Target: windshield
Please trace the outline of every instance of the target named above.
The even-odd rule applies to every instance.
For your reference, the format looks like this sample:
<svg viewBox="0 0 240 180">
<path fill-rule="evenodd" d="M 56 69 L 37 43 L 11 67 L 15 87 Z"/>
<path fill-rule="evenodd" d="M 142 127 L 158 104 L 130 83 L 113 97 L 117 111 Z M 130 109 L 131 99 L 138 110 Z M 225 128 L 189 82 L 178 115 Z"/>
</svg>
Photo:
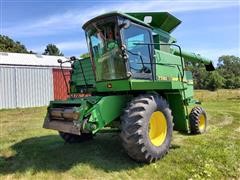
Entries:
<svg viewBox="0 0 240 180">
<path fill-rule="evenodd" d="M 151 43 L 151 37 L 149 29 L 138 25 L 133 23 L 131 23 L 131 25 L 127 28 L 123 28 L 124 43 L 126 46 L 129 58 L 129 67 L 133 77 L 136 78 L 144 78 L 148 79 L 152 78 L 151 61 L 150 62 L 151 56 L 151 48 L 153 47 L 146 45 L 150 43 Z"/>
<path fill-rule="evenodd" d="M 116 79 L 121 79 L 126 78 L 126 69 L 124 60 L 121 58 L 120 41 L 120 37 L 117 25 L 115 21 L 113 20 L 105 20 L 104 23 L 100 24 L 92 23 L 90 27 L 87 32 L 89 44 L 90 44 L 90 51 L 92 55 L 95 67 L 96 73 L 96 80 L 99 81 L 109 80 Z"/>
</svg>

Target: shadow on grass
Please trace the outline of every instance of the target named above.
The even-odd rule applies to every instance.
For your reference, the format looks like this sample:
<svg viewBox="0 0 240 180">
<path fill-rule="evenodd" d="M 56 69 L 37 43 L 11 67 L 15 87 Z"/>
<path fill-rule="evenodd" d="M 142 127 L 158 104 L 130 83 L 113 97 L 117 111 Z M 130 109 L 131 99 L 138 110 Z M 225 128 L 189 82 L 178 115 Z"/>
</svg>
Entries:
<svg viewBox="0 0 240 180">
<path fill-rule="evenodd" d="M 226 99 L 228 100 L 240 100 L 240 96 L 236 96 L 238 97 L 232 97 Z"/>
<path fill-rule="evenodd" d="M 10 148 L 16 152 L 15 155 L 7 158 L 3 157 L 0 157 L 0 174 L 6 174 L 26 171 L 30 169 L 36 172 L 43 171 L 57 171 L 62 172 L 66 171 L 70 169 L 74 166 L 78 164 L 85 164 L 89 165 L 94 168 L 103 170 L 106 172 L 117 171 L 127 169 L 132 169 L 143 166 L 145 164 L 137 163 L 129 158 L 122 147 L 119 139 L 118 135 L 112 134 L 102 134 L 97 136 L 92 140 L 87 142 L 76 144 L 67 144 L 62 141 L 57 135 L 53 135 L 29 138 L 15 144 Z M 179 147 L 173 144 L 172 149 L 179 148 Z"/>
<path fill-rule="evenodd" d="M 127 156 L 121 146 L 121 144 L 117 135 L 107 134 L 102 134 L 97 136 L 92 140 L 87 142 L 76 144 L 67 144 L 62 141 L 59 136 L 55 135 L 44 136 L 38 137 L 29 138 L 15 144 L 10 148 L 16 152 L 15 155 L 7 158 L 1 157 L 0 166 L 0 175 L 1 173 L 5 174 L 17 172 L 22 172 L 30 169 L 38 171 L 54 170 L 55 171 L 64 171 L 68 170 L 73 166 L 79 163 L 83 164 L 87 164 L 93 167 L 102 169 L 107 172 L 110 171 L 118 171 L 124 169 L 134 168 L 142 165 L 141 164 L 136 163 Z"/>
</svg>

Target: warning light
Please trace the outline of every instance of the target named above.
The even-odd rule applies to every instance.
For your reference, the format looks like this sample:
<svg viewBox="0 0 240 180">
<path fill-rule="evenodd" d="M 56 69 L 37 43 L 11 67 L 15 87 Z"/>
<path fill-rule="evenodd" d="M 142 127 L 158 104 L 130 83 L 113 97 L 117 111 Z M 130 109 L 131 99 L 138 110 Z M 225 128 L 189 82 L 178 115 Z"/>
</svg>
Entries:
<svg viewBox="0 0 240 180">
<path fill-rule="evenodd" d="M 112 84 L 110 83 L 108 83 L 107 86 L 107 88 L 112 88 Z"/>
</svg>

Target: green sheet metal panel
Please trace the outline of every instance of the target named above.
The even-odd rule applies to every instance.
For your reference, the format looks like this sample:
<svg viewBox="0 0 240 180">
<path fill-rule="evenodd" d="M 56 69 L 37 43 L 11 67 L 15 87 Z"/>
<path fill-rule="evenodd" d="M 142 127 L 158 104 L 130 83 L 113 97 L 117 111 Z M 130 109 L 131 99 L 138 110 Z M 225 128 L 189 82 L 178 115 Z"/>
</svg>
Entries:
<svg viewBox="0 0 240 180">
<path fill-rule="evenodd" d="M 187 60 L 195 62 L 200 62 L 206 65 L 210 64 L 212 61 L 210 59 L 203 57 L 199 54 L 195 54 L 195 53 L 188 52 L 181 50 L 181 54 L 184 59 Z M 180 52 L 179 49 L 174 49 L 176 48 L 172 49 L 171 48 L 172 53 L 178 56 L 180 56 Z"/>
<path fill-rule="evenodd" d="M 89 85 L 93 87 L 95 87 L 96 81 L 95 83 L 95 78 L 94 73 L 92 67 L 91 61 L 89 58 L 85 58 L 87 59 L 78 60 L 74 62 L 72 70 L 71 79 L 71 92 L 74 93 L 79 93 L 81 88 L 85 87 L 86 84 L 87 83 Z M 85 79 L 84 81 L 84 77 L 85 75 Z M 81 67 L 82 65 L 82 69 Z M 86 79 L 86 83 L 85 82 Z"/>
<path fill-rule="evenodd" d="M 157 50 L 155 50 L 156 63 L 156 78 L 161 80 L 162 79 L 171 79 L 175 81 L 179 80 L 180 82 L 180 78 L 183 73 L 182 68 L 181 60 L 179 56 L 176 56 L 163 51 Z"/>
<path fill-rule="evenodd" d="M 162 80 L 153 81 L 149 80 L 141 80 L 133 79 L 130 81 L 131 85 L 131 90 L 167 90 L 165 89 L 170 90 L 175 89 L 175 90 L 179 89 L 183 89 L 183 87 L 180 81 Z"/>
<path fill-rule="evenodd" d="M 185 92 L 185 98 L 188 99 L 192 99 L 193 97 L 193 91 L 194 93 L 193 88 L 194 90 L 193 84 L 193 80 L 192 73 L 189 71 L 185 71 L 185 76 L 186 82 L 185 82 L 187 85 L 187 89 L 186 87 L 184 94 Z"/>
<path fill-rule="evenodd" d="M 106 92 L 123 91 L 127 91 L 131 90 L 130 88 L 130 84 L 128 80 L 116 80 L 112 81 L 98 82 L 96 84 L 96 88 L 97 92 Z"/>
<path fill-rule="evenodd" d="M 182 131 L 187 132 L 188 132 L 189 128 L 188 129 L 188 124 L 187 113 L 185 111 L 185 107 L 182 98 L 181 91 L 177 92 L 174 92 L 176 93 L 170 92 L 166 92 L 165 94 L 167 98 L 169 104 L 172 111 L 174 126 L 174 130 Z"/>
<path fill-rule="evenodd" d="M 107 125 L 111 122 L 116 119 L 122 114 L 123 110 L 126 106 L 128 99 L 129 101 L 129 96 L 120 95 L 118 96 L 106 96 L 101 99 L 97 104 L 95 104 L 91 110 L 91 115 L 88 122 L 86 126 L 87 129 L 92 130 L 93 133 L 95 133 L 102 128 Z"/>
<path fill-rule="evenodd" d="M 94 74 L 92 69 L 92 65 L 90 59 L 88 58 L 89 59 L 85 59 L 77 61 L 74 62 L 74 66 L 72 76 L 72 82 L 73 80 L 76 84 L 77 85 L 85 85 L 83 74 L 84 73 L 86 80 L 88 84 L 95 84 L 95 79 Z M 80 64 L 81 62 L 82 68 L 81 70 Z M 83 73 L 82 71 L 83 68 Z"/>
<path fill-rule="evenodd" d="M 152 17 L 152 21 L 149 25 L 155 28 L 159 28 L 165 31 L 170 33 L 171 32 L 181 23 L 181 21 L 169 13 L 167 12 L 133 12 L 131 13 L 125 13 L 127 14 L 138 19 L 142 21 L 144 21 L 144 17 L 146 16 L 150 16 Z"/>
</svg>

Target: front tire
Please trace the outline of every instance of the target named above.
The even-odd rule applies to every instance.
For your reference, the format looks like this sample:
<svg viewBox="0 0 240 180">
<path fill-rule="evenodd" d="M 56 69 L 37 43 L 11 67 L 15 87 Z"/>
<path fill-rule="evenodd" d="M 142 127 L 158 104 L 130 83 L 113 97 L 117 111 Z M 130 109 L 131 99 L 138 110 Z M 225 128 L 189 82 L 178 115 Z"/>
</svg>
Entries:
<svg viewBox="0 0 240 180">
<path fill-rule="evenodd" d="M 89 133 L 84 133 L 80 135 L 77 135 L 63 132 L 59 131 L 59 134 L 62 139 L 67 143 L 76 143 L 83 142 L 93 139 L 93 135 Z"/>
<path fill-rule="evenodd" d="M 204 109 L 200 107 L 194 107 L 191 111 L 189 115 L 189 121 L 191 134 L 202 134 L 206 132 L 207 124 L 207 118 L 206 113 Z"/>
<path fill-rule="evenodd" d="M 150 163 L 155 161 L 161 158 L 168 152 L 171 142 L 173 128 L 171 111 L 167 102 L 163 97 L 156 95 L 148 94 L 137 97 L 133 99 L 125 110 L 123 115 L 121 118 L 121 136 L 123 146 L 129 156 L 133 159 L 139 162 L 143 162 Z"/>
</svg>

